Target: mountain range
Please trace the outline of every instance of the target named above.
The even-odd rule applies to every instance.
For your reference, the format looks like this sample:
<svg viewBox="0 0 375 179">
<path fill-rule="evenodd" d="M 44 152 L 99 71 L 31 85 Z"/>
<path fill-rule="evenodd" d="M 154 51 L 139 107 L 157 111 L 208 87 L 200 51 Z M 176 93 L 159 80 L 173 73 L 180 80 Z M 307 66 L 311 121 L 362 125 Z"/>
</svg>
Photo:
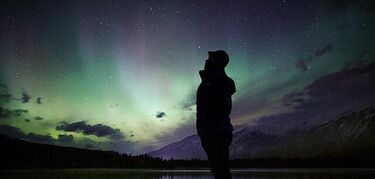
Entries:
<svg viewBox="0 0 375 179">
<path fill-rule="evenodd" d="M 307 159 L 311 158 L 358 159 L 366 159 L 375 160 L 375 107 L 368 107 L 359 111 L 345 113 L 332 120 L 316 126 L 297 126 L 283 133 L 277 134 L 272 134 L 264 132 L 253 126 L 242 126 L 233 132 L 233 140 L 230 149 L 230 159 L 245 159 L 279 158 L 284 159 L 303 158 Z M 191 135 L 177 142 L 165 146 L 158 150 L 149 153 L 150 156 L 166 159 L 206 159 L 206 156 L 201 146 L 198 135 Z"/>
</svg>

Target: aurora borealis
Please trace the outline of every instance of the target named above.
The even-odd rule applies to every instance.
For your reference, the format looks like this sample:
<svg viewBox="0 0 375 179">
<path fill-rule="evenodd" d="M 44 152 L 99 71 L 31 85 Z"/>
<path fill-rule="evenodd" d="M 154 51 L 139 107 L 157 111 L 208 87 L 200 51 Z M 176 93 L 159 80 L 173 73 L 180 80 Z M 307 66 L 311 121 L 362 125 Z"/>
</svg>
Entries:
<svg viewBox="0 0 375 179">
<path fill-rule="evenodd" d="M 321 89 L 327 94 L 338 94 L 335 88 L 315 88 L 318 79 L 325 79 L 325 75 L 342 72 L 350 68 L 362 68 L 374 62 L 375 34 L 375 4 L 371 1 L 352 0 L 304 1 L 279 0 L 263 1 L 259 0 L 239 1 L 104 1 L 1 1 L 0 6 L 0 89 L 2 96 L 0 121 L 2 133 L 32 140 L 62 145 L 137 153 L 153 150 L 195 133 L 195 93 L 200 80 L 198 72 L 203 66 L 209 50 L 225 49 L 231 60 L 226 71 L 236 82 L 237 90 L 233 100 L 232 122 L 235 126 L 244 125 L 262 125 L 262 120 L 270 116 L 288 115 L 299 109 L 284 101 L 288 97 L 295 99 L 291 103 L 302 103 L 300 91 L 306 89 Z M 355 87 L 363 90 L 339 93 L 346 97 L 337 96 L 343 107 L 335 110 L 334 114 L 356 107 L 373 103 L 374 92 L 364 90 L 371 85 L 370 79 Z M 311 112 L 329 110 L 337 105 L 337 101 L 311 106 Z M 309 118 L 308 123 L 314 123 L 315 119 L 332 115 L 328 112 Z M 298 120 L 284 123 L 280 118 L 279 123 L 290 126 L 299 124 Z M 354 87 L 362 76 L 355 76 L 356 80 L 348 80 Z M 264 130 L 274 130 L 277 126 L 268 125 Z"/>
</svg>

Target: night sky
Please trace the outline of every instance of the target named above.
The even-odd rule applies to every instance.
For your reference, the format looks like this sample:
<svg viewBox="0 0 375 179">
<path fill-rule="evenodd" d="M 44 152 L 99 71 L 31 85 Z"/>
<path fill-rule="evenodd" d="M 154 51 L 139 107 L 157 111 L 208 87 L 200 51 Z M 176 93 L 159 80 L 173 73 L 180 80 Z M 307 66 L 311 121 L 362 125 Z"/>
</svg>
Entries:
<svg viewBox="0 0 375 179">
<path fill-rule="evenodd" d="M 0 1 L 0 132 L 8 135 L 33 141 L 68 146 L 136 153 L 149 151 L 196 133 L 195 128 L 195 92 L 201 80 L 197 72 L 203 68 L 208 51 L 222 49 L 228 52 L 231 60 L 225 72 L 236 81 L 237 92 L 233 97 L 232 122 L 234 126 L 251 125 L 270 133 L 283 131 L 296 125 L 314 125 L 330 119 L 341 113 L 374 104 L 375 40 L 375 5 L 373 1 L 335 0 L 296 0 L 200 1 L 117 1 L 113 0 L 79 1 L 6 1 Z"/>
</svg>

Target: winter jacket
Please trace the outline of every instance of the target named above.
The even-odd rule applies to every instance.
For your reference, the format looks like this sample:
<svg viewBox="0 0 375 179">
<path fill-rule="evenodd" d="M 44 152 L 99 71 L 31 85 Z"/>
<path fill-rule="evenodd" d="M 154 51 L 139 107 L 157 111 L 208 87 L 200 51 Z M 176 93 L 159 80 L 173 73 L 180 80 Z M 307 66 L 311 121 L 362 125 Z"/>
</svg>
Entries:
<svg viewBox="0 0 375 179">
<path fill-rule="evenodd" d="M 230 116 L 232 105 L 232 101 L 231 97 L 235 92 L 236 90 L 234 81 L 229 77 L 225 73 L 224 69 L 217 69 L 213 71 L 202 70 L 199 72 L 201 77 L 202 81 L 199 86 L 197 92 L 197 99 L 196 103 L 197 107 L 197 111 L 196 115 L 197 119 L 196 124 L 197 132 L 200 137 L 205 139 L 210 138 L 217 136 L 224 135 L 232 133 L 233 129 L 232 125 L 230 121 Z"/>
</svg>

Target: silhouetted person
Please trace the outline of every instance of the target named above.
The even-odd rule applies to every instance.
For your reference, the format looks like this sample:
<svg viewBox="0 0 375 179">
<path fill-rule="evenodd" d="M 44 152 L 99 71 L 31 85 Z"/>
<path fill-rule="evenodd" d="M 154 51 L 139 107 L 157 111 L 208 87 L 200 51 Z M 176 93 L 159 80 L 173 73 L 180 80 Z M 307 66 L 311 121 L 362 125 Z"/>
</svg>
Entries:
<svg viewBox="0 0 375 179">
<path fill-rule="evenodd" d="M 209 56 L 205 63 L 204 70 L 199 71 L 202 81 L 197 90 L 197 102 L 196 100 L 197 108 L 197 119 L 196 124 L 197 132 L 201 140 L 201 144 L 207 155 L 210 167 L 215 179 L 230 179 L 231 175 L 229 167 L 229 147 L 232 141 L 232 134 L 233 128 L 230 121 L 230 116 L 232 105 L 231 96 L 236 92 L 234 81 L 226 75 L 224 68 L 225 68 L 229 61 L 229 57 L 227 53 L 222 50 L 216 51 L 208 51 Z"/>
</svg>

